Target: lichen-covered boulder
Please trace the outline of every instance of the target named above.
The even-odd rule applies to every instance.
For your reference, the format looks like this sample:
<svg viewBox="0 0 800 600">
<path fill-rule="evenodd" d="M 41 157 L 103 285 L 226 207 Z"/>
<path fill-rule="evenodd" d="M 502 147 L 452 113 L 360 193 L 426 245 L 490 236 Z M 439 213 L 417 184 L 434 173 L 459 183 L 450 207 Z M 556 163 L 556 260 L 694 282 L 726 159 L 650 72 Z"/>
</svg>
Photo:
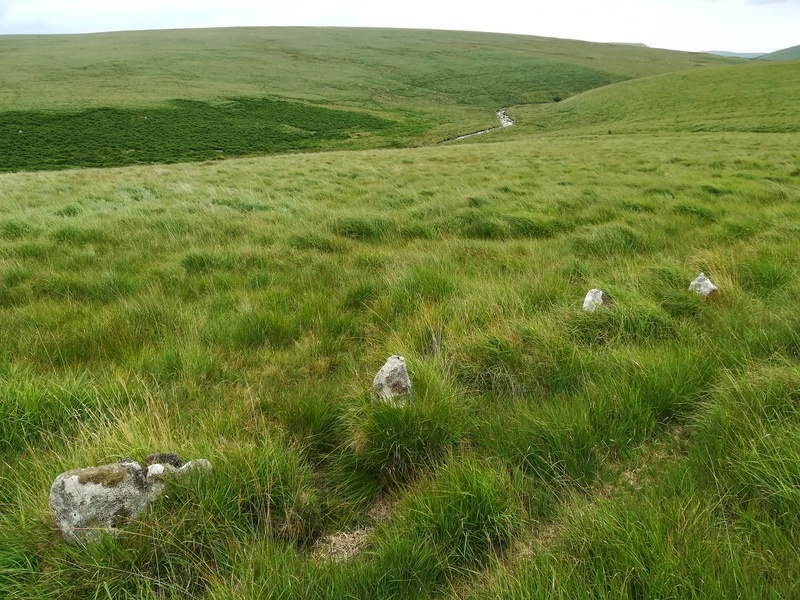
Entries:
<svg viewBox="0 0 800 600">
<path fill-rule="evenodd" d="M 705 274 L 701 272 L 698 277 L 691 282 L 689 286 L 689 290 L 692 291 L 706 299 L 707 299 L 718 292 L 718 288 Z"/>
<path fill-rule="evenodd" d="M 590 313 L 594 312 L 600 306 L 611 306 L 612 302 L 611 298 L 606 293 L 599 289 L 595 288 L 588 291 L 583 302 L 583 310 Z"/>
<path fill-rule="evenodd" d="M 170 455 L 165 462 L 153 462 L 145 469 L 132 459 L 125 459 L 117 463 L 72 470 L 58 475 L 51 487 L 49 503 L 57 526 L 66 540 L 72 542 L 97 539 L 102 533 L 112 533 L 129 520 L 137 518 L 149 504 L 160 496 L 163 491 L 165 480 L 171 476 L 184 474 L 196 469 L 211 471 L 211 465 L 206 459 L 200 459 L 183 464 L 176 455 Z M 176 467 L 173 456 L 181 466 Z M 154 455 L 164 460 L 164 455 Z"/>
<path fill-rule="evenodd" d="M 131 460 L 124 460 L 118 463 L 72 470 L 58 476 L 50 488 L 50 505 L 56 524 L 67 541 L 77 541 L 81 539 L 96 539 L 101 531 L 112 531 L 129 519 L 134 519 L 144 510 L 150 498 L 150 487 L 145 473 L 139 464 Z"/>
<path fill-rule="evenodd" d="M 405 360 L 403 356 L 391 355 L 373 379 L 372 399 L 400 406 L 407 404 L 412 401 L 412 387 Z"/>
</svg>

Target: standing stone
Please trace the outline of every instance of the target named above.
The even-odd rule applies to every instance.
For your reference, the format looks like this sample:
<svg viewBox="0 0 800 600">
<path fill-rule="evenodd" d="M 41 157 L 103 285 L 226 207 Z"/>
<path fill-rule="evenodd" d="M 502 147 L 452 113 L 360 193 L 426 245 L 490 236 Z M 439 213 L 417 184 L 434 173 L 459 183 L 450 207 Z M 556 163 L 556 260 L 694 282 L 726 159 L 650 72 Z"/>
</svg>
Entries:
<svg viewBox="0 0 800 600">
<path fill-rule="evenodd" d="M 392 355 L 374 377 L 372 394 L 373 400 L 378 400 L 401 406 L 410 402 L 412 398 L 411 382 L 408 373 L 405 360 L 403 356 Z"/>
<path fill-rule="evenodd" d="M 584 299 L 583 304 L 583 310 L 590 313 L 594 312 L 598 307 L 603 305 L 610 306 L 612 305 L 612 300 L 606 293 L 599 289 L 596 288 L 589 290 Z"/>
<path fill-rule="evenodd" d="M 718 291 L 718 289 L 705 274 L 701 272 L 698 277 L 691 282 L 688 289 L 703 297 L 705 299 L 707 299 Z"/>
<path fill-rule="evenodd" d="M 197 469 L 210 472 L 212 466 L 206 459 L 200 459 L 176 466 L 170 463 L 181 462 L 177 455 L 156 455 L 168 458 L 168 461 L 150 463 L 146 471 L 136 462 L 130 459 L 124 459 L 118 463 L 72 470 L 58 475 L 51 487 L 49 503 L 57 526 L 61 531 L 64 539 L 70 542 L 94 541 L 103 533 L 113 533 L 126 522 L 137 518 L 150 503 L 158 498 L 163 491 L 165 479 L 172 475 L 181 475 Z"/>
</svg>

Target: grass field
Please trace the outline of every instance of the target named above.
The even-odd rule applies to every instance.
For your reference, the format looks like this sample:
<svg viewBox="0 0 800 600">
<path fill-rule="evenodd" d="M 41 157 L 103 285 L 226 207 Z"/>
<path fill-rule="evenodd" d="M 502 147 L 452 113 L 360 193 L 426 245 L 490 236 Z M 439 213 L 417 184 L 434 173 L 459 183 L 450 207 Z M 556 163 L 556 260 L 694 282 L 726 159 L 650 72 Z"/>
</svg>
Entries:
<svg viewBox="0 0 800 600">
<path fill-rule="evenodd" d="M 300 151 L 414 146 L 433 143 L 496 125 L 498 107 L 563 99 L 595 87 L 635 77 L 737 61 L 707 55 L 520 36 L 456 32 L 319 28 L 243 28 L 238 29 L 137 32 L 80 36 L 4 36 L 0 38 L 3 72 L 0 76 L 0 172 L 159 163 Z"/>
<path fill-rule="evenodd" d="M 800 515 L 800 318 L 795 307 L 800 288 L 800 138 L 795 128 L 798 64 L 747 64 L 629 81 L 544 108 L 516 108 L 517 126 L 466 141 L 431 147 L 328 152 L 152 166 L 0 174 L 0 595 L 12 598 L 583 598 L 790 598 L 798 596 Z M 178 482 L 123 534 L 83 548 L 66 545 L 55 530 L 47 501 L 52 478 L 66 470 L 162 451 L 211 460 L 213 474 Z M 416 401 L 404 410 L 369 402 L 371 379 L 390 353 L 407 357 Z M 369 545 L 351 561 L 329 562 L 316 551 L 328 535 L 370 526 Z M 388 112 L 352 113 L 353 123 L 373 132 L 396 126 Z M 703 302 L 686 288 L 704 270 L 722 290 L 712 302 Z M 583 295 L 598 286 L 614 298 L 614 309 L 583 313 Z M 313 99 L 321 120 L 353 105 Z M 626 117 L 604 124 L 611 107 L 627 102 Z M 528 40 L 556 54 L 573 43 Z M 595 60 L 610 74 L 620 63 L 600 53 Z M 596 46 L 606 52 L 644 52 L 634 47 Z M 734 92 L 752 84 L 751 102 Z M 19 102 L 15 110 L 51 110 Z"/>
<path fill-rule="evenodd" d="M 800 106 L 796 99 L 800 63 L 795 62 L 756 63 L 672 73 L 597 89 L 559 103 L 516 107 L 511 114 L 524 127 L 503 132 L 504 138 L 556 132 L 560 135 L 660 133 L 665 132 L 745 132 L 800 133 Z"/>
</svg>

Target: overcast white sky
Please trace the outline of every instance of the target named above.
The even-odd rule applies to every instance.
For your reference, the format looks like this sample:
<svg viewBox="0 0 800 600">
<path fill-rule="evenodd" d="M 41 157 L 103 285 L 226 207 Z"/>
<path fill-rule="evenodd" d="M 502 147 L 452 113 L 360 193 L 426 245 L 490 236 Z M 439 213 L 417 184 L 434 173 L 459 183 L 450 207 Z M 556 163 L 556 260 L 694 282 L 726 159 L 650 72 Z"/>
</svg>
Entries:
<svg viewBox="0 0 800 600">
<path fill-rule="evenodd" d="M 472 2 L 468 0 L 409 0 L 381 2 L 377 0 L 198 0 L 0 0 L 0 34 L 29 33 L 77 33 L 120 30 L 253 25 L 320 25 L 382 27 L 404 27 L 504 32 L 610 42 L 638 42 L 657 47 L 696 51 L 723 50 L 742 52 L 767 52 L 800 44 L 800 0 L 507 0 L 503 2 Z"/>
</svg>

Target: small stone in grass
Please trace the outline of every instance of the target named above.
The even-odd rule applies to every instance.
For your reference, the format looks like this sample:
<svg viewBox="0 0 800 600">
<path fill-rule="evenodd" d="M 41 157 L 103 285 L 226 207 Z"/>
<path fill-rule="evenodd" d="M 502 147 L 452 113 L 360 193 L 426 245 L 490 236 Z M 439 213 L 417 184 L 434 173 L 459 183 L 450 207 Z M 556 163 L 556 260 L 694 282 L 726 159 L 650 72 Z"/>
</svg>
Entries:
<svg viewBox="0 0 800 600">
<path fill-rule="evenodd" d="M 583 310 L 590 313 L 594 312 L 600 306 L 606 305 L 605 306 L 610 307 L 613 303 L 611 298 L 606 293 L 599 289 L 596 288 L 589 290 L 584 299 L 583 304 Z"/>
<path fill-rule="evenodd" d="M 698 277 L 691 282 L 688 289 L 692 291 L 706 299 L 718 292 L 718 288 L 705 274 L 701 272 Z"/>
</svg>

